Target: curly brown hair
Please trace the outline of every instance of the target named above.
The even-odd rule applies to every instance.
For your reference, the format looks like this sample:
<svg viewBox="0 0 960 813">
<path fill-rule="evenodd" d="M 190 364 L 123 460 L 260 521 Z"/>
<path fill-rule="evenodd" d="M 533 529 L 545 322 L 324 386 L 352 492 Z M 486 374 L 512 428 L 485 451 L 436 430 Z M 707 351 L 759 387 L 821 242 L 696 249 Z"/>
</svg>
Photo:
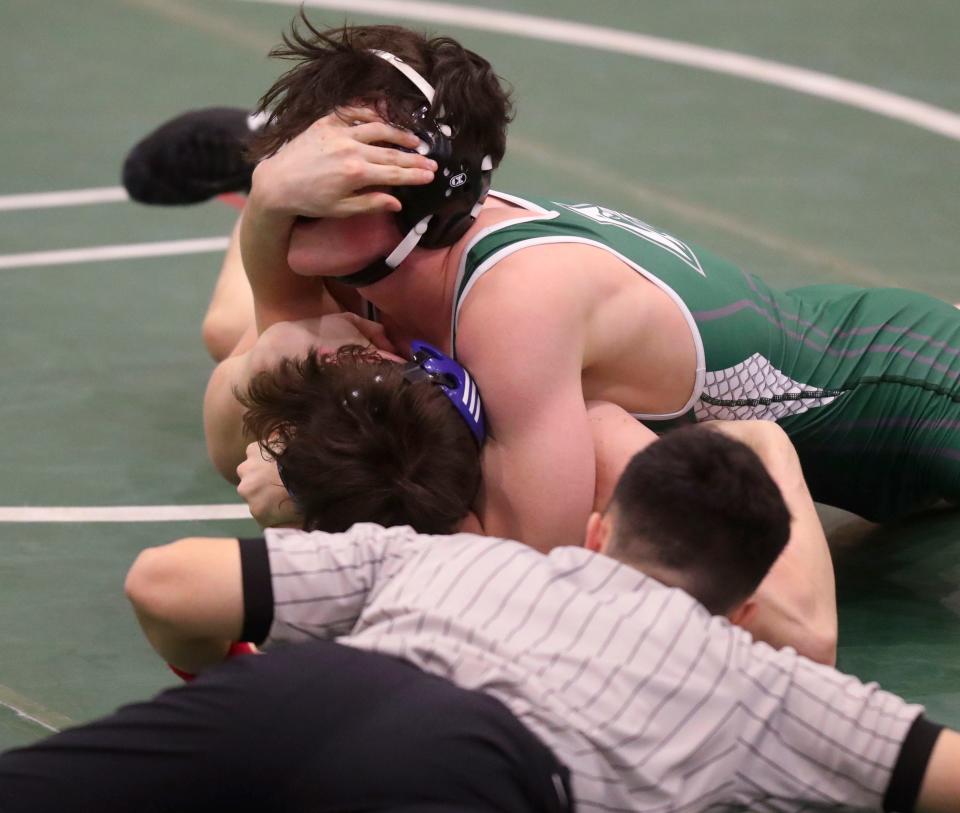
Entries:
<svg viewBox="0 0 960 813">
<path fill-rule="evenodd" d="M 349 344 L 328 355 L 313 351 L 302 359 L 284 359 L 275 369 L 260 373 L 238 397 L 247 410 L 244 427 L 283 468 L 283 479 L 301 511 L 305 530 L 342 531 L 359 521 L 375 522 L 385 526 L 410 525 L 420 533 L 453 533 L 468 512 L 480 485 L 480 461 L 477 446 L 467 425 L 438 386 L 428 381 L 407 383 L 401 365 L 384 359 L 372 349 Z"/>
<path fill-rule="evenodd" d="M 443 109 L 443 121 L 453 128 L 459 150 L 467 154 L 491 155 L 495 166 L 502 160 L 506 145 L 506 128 L 512 117 L 510 94 L 487 61 L 449 37 L 431 37 L 393 25 L 351 26 L 321 30 L 312 26 L 301 7 L 299 18 L 305 31 L 294 21 L 289 32 L 283 34 L 283 44 L 272 50 L 271 57 L 297 61 L 260 99 L 258 110 L 270 112 L 269 123 L 249 147 L 249 157 L 256 162 L 274 153 L 286 142 L 308 128 L 314 121 L 343 106 L 359 104 L 375 107 L 386 120 L 398 126 L 410 128 L 414 123 L 412 116 L 424 103 L 423 97 L 403 74 L 370 51 L 383 50 L 398 56 L 427 79 L 435 87 L 434 114 Z"/>
</svg>

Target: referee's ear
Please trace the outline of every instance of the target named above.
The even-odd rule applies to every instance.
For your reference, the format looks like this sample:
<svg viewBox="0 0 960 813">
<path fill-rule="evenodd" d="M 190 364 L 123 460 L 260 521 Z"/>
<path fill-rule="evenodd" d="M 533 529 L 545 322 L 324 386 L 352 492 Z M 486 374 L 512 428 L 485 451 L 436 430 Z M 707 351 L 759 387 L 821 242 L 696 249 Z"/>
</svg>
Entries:
<svg viewBox="0 0 960 813">
<path fill-rule="evenodd" d="M 587 549 L 597 553 L 606 554 L 611 534 L 610 521 L 609 517 L 601 514 L 598 512 L 593 512 L 588 518 L 585 535 L 584 545 Z"/>
<path fill-rule="evenodd" d="M 746 628 L 755 618 L 758 606 L 754 596 L 751 596 L 726 613 L 726 617 L 735 625 Z"/>
</svg>

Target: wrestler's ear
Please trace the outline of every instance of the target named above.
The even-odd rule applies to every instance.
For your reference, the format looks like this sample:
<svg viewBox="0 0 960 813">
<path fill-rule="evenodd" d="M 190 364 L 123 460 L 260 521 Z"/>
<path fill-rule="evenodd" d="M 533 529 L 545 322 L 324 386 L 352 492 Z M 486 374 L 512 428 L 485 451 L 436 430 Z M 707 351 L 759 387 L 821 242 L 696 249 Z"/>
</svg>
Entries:
<svg viewBox="0 0 960 813">
<path fill-rule="evenodd" d="M 603 515 L 598 512 L 592 512 L 587 521 L 584 546 L 589 550 L 599 553 L 605 553 L 610 534 L 609 520 Z"/>
<path fill-rule="evenodd" d="M 758 607 L 755 597 L 751 596 L 727 613 L 726 616 L 732 623 L 741 627 L 747 628 L 755 618 Z"/>
</svg>

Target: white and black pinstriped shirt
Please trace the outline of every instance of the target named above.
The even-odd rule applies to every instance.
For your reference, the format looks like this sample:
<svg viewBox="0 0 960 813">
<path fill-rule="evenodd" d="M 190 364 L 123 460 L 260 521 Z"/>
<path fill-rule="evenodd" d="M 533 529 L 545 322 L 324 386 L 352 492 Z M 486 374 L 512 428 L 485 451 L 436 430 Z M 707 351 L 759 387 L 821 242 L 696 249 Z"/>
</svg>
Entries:
<svg viewBox="0 0 960 813">
<path fill-rule="evenodd" d="M 754 642 L 746 632 L 711 614 L 692 598 L 610 558 L 579 548 L 560 548 L 545 556 L 516 542 L 468 535 L 429 537 L 404 529 L 362 524 L 341 535 L 269 529 L 266 534 L 275 610 L 267 643 L 336 637 L 341 643 L 402 658 L 467 688 L 485 691 L 503 702 L 569 766 L 580 811 L 796 810 L 814 808 L 879 809 L 906 735 L 923 708 L 794 654 Z"/>
</svg>

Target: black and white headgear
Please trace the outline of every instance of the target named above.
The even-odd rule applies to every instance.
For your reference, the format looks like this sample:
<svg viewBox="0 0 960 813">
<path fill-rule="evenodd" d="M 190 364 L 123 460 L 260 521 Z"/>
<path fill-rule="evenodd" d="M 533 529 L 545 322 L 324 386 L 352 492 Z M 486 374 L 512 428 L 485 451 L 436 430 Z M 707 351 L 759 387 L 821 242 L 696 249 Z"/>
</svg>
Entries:
<svg viewBox="0 0 960 813">
<path fill-rule="evenodd" d="M 398 57 L 385 51 L 371 50 L 375 55 L 391 64 L 408 78 L 424 97 L 427 103 L 413 114 L 415 122 L 411 129 L 426 146 L 417 151 L 436 161 L 438 168 L 432 182 L 426 185 L 391 187 L 390 192 L 402 203 L 402 209 L 396 216 L 404 237 L 390 254 L 355 273 L 336 278 L 341 282 L 357 287 L 369 285 L 389 275 L 416 247 L 435 248 L 452 245 L 468 230 L 479 213 L 490 187 L 493 165 L 490 155 L 467 154 L 457 148 L 456 135 L 448 124 L 444 123 L 442 107 L 434 117 L 431 112 L 435 94 L 434 88 L 420 73 Z"/>
</svg>

